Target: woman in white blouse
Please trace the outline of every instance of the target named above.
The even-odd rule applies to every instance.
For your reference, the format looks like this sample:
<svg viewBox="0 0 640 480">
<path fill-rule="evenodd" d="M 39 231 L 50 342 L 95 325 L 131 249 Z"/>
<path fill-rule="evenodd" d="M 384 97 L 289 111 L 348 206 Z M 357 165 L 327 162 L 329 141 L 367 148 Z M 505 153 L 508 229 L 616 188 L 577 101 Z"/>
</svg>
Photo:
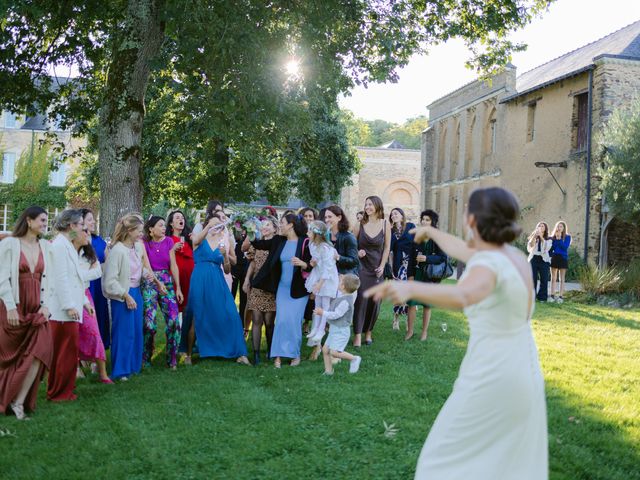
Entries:
<svg viewBox="0 0 640 480">
<path fill-rule="evenodd" d="M 549 237 L 549 226 L 544 222 L 539 222 L 534 230 L 528 238 L 527 249 L 529 253 L 528 259 L 532 268 L 533 276 L 534 292 L 537 292 L 536 297 L 538 301 L 546 302 L 548 297 L 548 284 L 550 276 L 550 265 L 551 261 L 549 253 L 552 246 L 552 241 Z M 538 279 L 540 284 L 538 289 Z"/>
<path fill-rule="evenodd" d="M 77 398 L 74 392 L 78 357 L 78 325 L 82 320 L 82 313 L 86 299 L 83 273 L 79 263 L 78 253 L 72 242 L 83 233 L 83 219 L 81 210 L 69 209 L 64 211 L 56 218 L 54 227 L 59 233 L 52 243 L 49 251 L 50 281 L 51 290 L 49 302 L 51 328 L 53 344 L 53 360 L 48 379 L 47 398 L 52 401 L 71 401 Z"/>
</svg>

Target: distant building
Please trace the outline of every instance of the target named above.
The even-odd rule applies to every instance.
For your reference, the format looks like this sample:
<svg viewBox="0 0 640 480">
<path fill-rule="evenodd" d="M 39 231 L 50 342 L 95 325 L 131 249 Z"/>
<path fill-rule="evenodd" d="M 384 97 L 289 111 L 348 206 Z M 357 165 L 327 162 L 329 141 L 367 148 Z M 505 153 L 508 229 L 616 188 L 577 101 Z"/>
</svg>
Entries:
<svg viewBox="0 0 640 480">
<path fill-rule="evenodd" d="M 420 150 L 408 149 L 394 140 L 379 147 L 356 147 L 362 166 L 361 170 L 351 178 L 353 185 L 343 187 L 339 203 L 348 216 L 351 223 L 355 221 L 356 213 L 363 209 L 366 197 L 376 195 L 383 200 L 387 219 L 392 208 L 399 207 L 403 209 L 407 217 L 412 221 L 417 221 L 420 212 L 421 196 L 420 173 Z"/>
<path fill-rule="evenodd" d="M 589 258 L 604 263 L 620 263 L 640 255 L 640 228 L 611 217 L 599 191 L 596 170 L 602 156 L 593 143 L 614 110 L 627 104 L 640 93 L 640 20 L 601 39 L 565 54 L 518 76 L 514 65 L 488 83 L 475 80 L 428 105 L 430 115 L 429 128 L 423 133 L 422 152 L 423 204 L 440 212 L 442 228 L 458 235 L 462 234 L 463 211 L 470 192 L 477 187 L 502 186 L 510 189 L 520 198 L 522 210 L 522 225 L 526 232 L 532 231 L 538 221 L 546 221 L 552 229 L 557 220 L 565 220 L 573 237 L 573 244 L 582 255 L 586 251 Z"/>
<path fill-rule="evenodd" d="M 0 150 L 2 157 L 2 168 L 0 172 L 0 184 L 10 185 L 16 181 L 16 165 L 22 153 L 33 148 L 38 148 L 39 142 L 46 132 L 52 133 L 64 144 L 66 153 L 71 153 L 86 145 L 86 138 L 74 138 L 70 130 L 63 130 L 55 124 L 51 124 L 45 116 L 39 114 L 30 117 L 23 114 L 17 114 L 6 110 L 1 112 L 0 121 Z M 8 232 L 13 226 L 11 221 L 12 215 L 12 205 L 8 198 L 0 198 L 0 232 Z M 49 182 L 50 186 L 64 187 L 68 176 L 74 165 L 61 163 L 58 169 L 51 172 Z M 50 222 L 57 214 L 60 206 L 42 205 L 50 210 Z"/>
</svg>

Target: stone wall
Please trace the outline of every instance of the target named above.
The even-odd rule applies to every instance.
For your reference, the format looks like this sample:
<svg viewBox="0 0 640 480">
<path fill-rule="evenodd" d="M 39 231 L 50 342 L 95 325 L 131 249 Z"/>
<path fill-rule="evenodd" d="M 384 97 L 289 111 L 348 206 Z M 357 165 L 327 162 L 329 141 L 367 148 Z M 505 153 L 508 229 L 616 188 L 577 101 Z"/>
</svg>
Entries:
<svg viewBox="0 0 640 480">
<path fill-rule="evenodd" d="M 607 228 L 608 246 L 608 250 L 607 261 L 608 265 L 626 266 L 633 258 L 640 258 L 640 242 L 637 240 L 640 239 L 640 226 L 626 223 L 618 219 L 613 219 Z"/>
<path fill-rule="evenodd" d="M 429 135 L 423 135 L 422 153 L 425 203 L 441 213 L 441 228 L 461 235 L 464 206 L 472 190 L 479 187 L 501 186 L 512 190 L 520 199 L 522 211 L 521 222 L 525 232 L 532 231 L 538 221 L 546 221 L 552 227 L 559 220 L 566 221 L 574 238 L 573 245 L 580 253 L 584 252 L 587 211 L 586 186 L 587 182 L 586 151 L 576 149 L 576 96 L 588 91 L 588 71 L 506 102 L 501 101 L 513 92 L 506 81 L 503 90 L 481 90 L 478 81 L 468 85 L 433 103 L 438 121 L 432 121 Z M 593 75 L 593 116 L 591 186 L 591 196 L 589 200 L 589 223 L 588 254 L 590 259 L 597 261 L 600 243 L 601 201 L 597 174 L 598 154 L 595 143 L 606 120 L 615 108 L 628 103 L 638 94 L 640 87 L 640 62 L 605 57 L 598 60 Z M 535 162 L 567 162 L 567 168 L 536 168 Z M 495 131 L 495 140 L 492 140 L 491 120 Z M 466 94 L 472 91 L 478 95 L 476 99 Z M 640 242 L 639 235 L 632 240 Z M 459 104 L 464 99 L 468 104 Z"/>
<path fill-rule="evenodd" d="M 398 207 L 402 208 L 409 219 L 413 221 L 419 216 L 421 205 L 421 159 L 419 150 L 358 147 L 357 149 L 362 165 L 360 172 L 352 177 L 352 185 L 342 189 L 340 203 L 347 214 L 351 222 L 355 221 L 355 216 L 358 211 L 363 209 L 366 197 L 376 195 L 382 198 L 387 216 L 390 212 L 391 208 Z"/>
</svg>

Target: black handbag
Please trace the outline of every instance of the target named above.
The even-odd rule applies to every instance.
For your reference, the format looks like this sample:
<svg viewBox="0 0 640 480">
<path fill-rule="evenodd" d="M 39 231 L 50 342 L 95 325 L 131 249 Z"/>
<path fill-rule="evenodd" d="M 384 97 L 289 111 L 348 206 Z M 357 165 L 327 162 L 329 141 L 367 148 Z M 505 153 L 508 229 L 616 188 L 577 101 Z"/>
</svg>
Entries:
<svg viewBox="0 0 640 480">
<path fill-rule="evenodd" d="M 448 258 L 446 260 L 440 263 L 432 264 L 428 264 L 425 269 L 425 275 L 427 280 L 432 281 L 440 281 L 448 278 L 453 275 L 454 270 L 452 265 Z"/>
<path fill-rule="evenodd" d="M 392 268 L 389 262 L 387 262 L 384 267 L 383 278 L 387 280 L 393 279 L 393 275 Z"/>
</svg>

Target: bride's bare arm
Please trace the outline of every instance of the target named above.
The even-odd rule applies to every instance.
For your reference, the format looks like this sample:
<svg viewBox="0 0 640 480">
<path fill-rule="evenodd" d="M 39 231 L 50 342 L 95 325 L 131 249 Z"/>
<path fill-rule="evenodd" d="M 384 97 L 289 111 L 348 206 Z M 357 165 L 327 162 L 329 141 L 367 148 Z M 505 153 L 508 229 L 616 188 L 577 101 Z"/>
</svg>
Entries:
<svg viewBox="0 0 640 480">
<path fill-rule="evenodd" d="M 471 305 L 478 303 L 488 297 L 495 288 L 496 275 L 490 268 L 483 266 L 475 266 L 470 269 L 463 280 L 454 285 L 442 285 L 411 281 L 388 281 L 373 287 L 365 292 L 365 297 L 372 297 L 376 300 L 388 299 L 395 304 L 402 304 L 410 299 L 448 309 L 459 310 Z"/>
<path fill-rule="evenodd" d="M 465 241 L 441 230 L 430 226 L 416 228 L 410 232 L 415 234 L 414 242 L 419 243 L 431 239 L 449 256 L 466 263 L 476 251 L 476 250 L 469 247 Z"/>
</svg>

